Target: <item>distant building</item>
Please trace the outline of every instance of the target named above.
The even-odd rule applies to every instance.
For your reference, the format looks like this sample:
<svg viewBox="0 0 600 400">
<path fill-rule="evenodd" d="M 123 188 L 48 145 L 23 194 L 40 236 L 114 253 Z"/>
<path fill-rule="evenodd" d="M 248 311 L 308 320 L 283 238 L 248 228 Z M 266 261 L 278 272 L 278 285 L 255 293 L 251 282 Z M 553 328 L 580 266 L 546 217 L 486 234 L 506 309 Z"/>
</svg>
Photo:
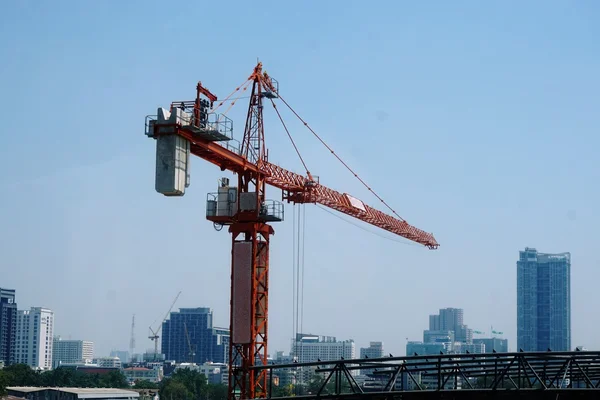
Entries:
<svg viewBox="0 0 600 400">
<path fill-rule="evenodd" d="M 180 363 L 175 367 L 175 371 L 181 369 L 188 369 L 199 372 L 204 375 L 207 379 L 207 383 L 218 384 L 223 384 L 228 385 L 228 365 L 224 363 L 216 363 L 208 362 L 203 364 L 187 363 Z"/>
<path fill-rule="evenodd" d="M 383 358 L 383 342 L 370 342 L 369 347 L 365 348 L 360 348 L 360 357 L 358 357 L 362 359 L 367 358 Z M 361 375 L 367 375 L 373 373 L 374 369 L 361 369 L 360 372 Z"/>
<path fill-rule="evenodd" d="M 16 352 L 15 363 L 26 364 L 35 369 L 42 370 L 48 370 L 52 368 L 53 339 L 54 313 L 50 309 L 39 307 L 33 307 L 29 310 L 19 310 L 17 313 L 17 333 Z"/>
<path fill-rule="evenodd" d="M 91 360 L 84 360 L 73 362 L 62 362 L 58 367 L 64 368 L 65 367 L 70 367 L 76 369 L 80 368 L 81 367 L 86 367 L 99 368 L 98 364 L 95 364 L 93 359 Z"/>
<path fill-rule="evenodd" d="M 425 355 L 434 355 L 442 353 L 446 354 L 449 350 L 449 344 L 441 343 L 425 343 L 418 341 L 409 341 L 406 346 L 406 356 Z"/>
<path fill-rule="evenodd" d="M 454 331 L 454 341 L 458 342 L 471 343 L 473 336 L 473 331 L 465 325 L 463 319 L 465 310 L 457 308 L 447 308 L 443 309 L 440 309 L 438 315 L 430 315 L 429 320 L 429 331 Z"/>
<path fill-rule="evenodd" d="M 139 398 L 139 393 L 134 391 L 120 389 L 102 388 L 73 388 L 25 387 L 6 387 L 9 396 L 14 396 L 31 400 L 81 400 L 85 399 L 104 400 L 133 400 Z"/>
<path fill-rule="evenodd" d="M 279 385 L 282 386 L 295 385 L 297 382 L 296 376 L 298 371 L 294 368 L 287 368 L 285 369 L 279 369 L 274 371 L 274 378 L 277 378 L 279 381 Z M 275 365 L 281 365 L 290 364 L 294 363 L 295 359 L 292 355 L 286 354 L 282 351 L 277 351 L 272 359 L 268 359 L 268 363 Z"/>
<path fill-rule="evenodd" d="M 485 347 L 485 353 L 492 353 L 495 351 L 499 353 L 508 352 L 508 343 L 507 339 L 495 338 L 478 338 L 473 340 L 473 344 L 483 344 Z"/>
<path fill-rule="evenodd" d="M 207 379 L 208 383 L 217 384 L 221 384 L 228 385 L 228 365 L 223 363 L 216 363 L 208 362 L 200 365 L 200 371 Z"/>
<path fill-rule="evenodd" d="M 471 343 L 455 342 L 453 348 L 453 353 L 458 354 L 464 354 L 468 353 L 477 354 L 481 354 L 485 353 L 485 344 L 481 343 Z"/>
<path fill-rule="evenodd" d="M 70 365 L 66 366 L 64 365 L 60 368 L 70 368 L 77 371 L 87 374 L 96 375 L 104 375 L 116 371 L 120 371 L 120 368 L 114 367 L 101 367 L 94 363 L 90 364 L 84 364 Z"/>
<path fill-rule="evenodd" d="M 448 343 L 451 344 L 455 342 L 455 336 L 454 331 L 450 330 L 449 331 L 429 330 L 425 330 L 423 333 L 423 343 L 440 343 L 444 344 Z"/>
<path fill-rule="evenodd" d="M 229 349 L 230 333 L 229 329 L 216 327 L 212 329 L 213 341 L 213 356 L 214 360 L 212 362 L 216 363 L 221 362 L 220 359 L 224 363 L 228 363 L 229 359 Z"/>
<path fill-rule="evenodd" d="M 533 248 L 525 248 L 524 252 L 520 251 L 517 263 L 517 348 L 527 351 L 569 351 L 571 347 L 571 313 L 570 278 L 571 258 L 569 253 L 551 254 L 539 253 Z"/>
<path fill-rule="evenodd" d="M 147 368 L 143 367 L 129 367 L 123 369 L 123 373 L 127 379 L 129 383 L 133 385 L 136 381 L 145 380 L 155 383 L 160 382 L 163 378 L 163 371 L 162 367 Z"/>
<path fill-rule="evenodd" d="M 70 364 L 91 362 L 94 357 L 94 343 L 90 341 L 76 340 L 64 340 L 60 336 L 53 339 L 53 353 L 52 360 L 53 368 L 56 368 L 63 364 Z"/>
<path fill-rule="evenodd" d="M 180 308 L 178 312 L 171 312 L 169 319 L 163 323 L 161 348 L 166 360 L 171 360 L 180 363 L 192 361 L 197 364 L 209 362 L 227 363 L 228 356 L 229 330 L 213 327 L 213 314 L 211 308 Z"/>
<path fill-rule="evenodd" d="M 142 354 L 141 359 L 135 361 L 138 362 L 146 362 L 144 363 L 151 362 L 161 362 L 166 360 L 165 355 L 161 353 L 155 353 L 153 349 L 152 351 L 148 351 Z"/>
<path fill-rule="evenodd" d="M 93 365 L 94 364 L 101 368 L 121 368 L 122 364 L 121 360 L 117 357 L 103 357 L 99 358 L 95 358 L 93 361 Z"/>
<path fill-rule="evenodd" d="M 15 362 L 15 356 L 17 329 L 17 305 L 15 297 L 15 290 L 11 289 L 6 289 L 0 288 L 0 361 L 7 366 Z"/>
<path fill-rule="evenodd" d="M 381 358 L 384 356 L 383 351 L 383 342 L 370 342 L 369 347 L 365 348 L 360 348 L 360 358 Z"/>
<path fill-rule="evenodd" d="M 304 334 L 298 333 L 292 344 L 291 354 L 301 363 L 317 361 L 319 359 L 323 361 L 338 360 L 342 358 L 347 359 L 355 359 L 355 344 L 353 340 L 338 341 L 335 337 L 329 336 L 321 336 L 309 334 Z"/>
<path fill-rule="evenodd" d="M 118 357 L 121 361 L 123 363 L 132 361 L 132 355 L 129 354 L 129 351 L 126 351 L 114 350 L 109 353 L 110 357 Z"/>
</svg>

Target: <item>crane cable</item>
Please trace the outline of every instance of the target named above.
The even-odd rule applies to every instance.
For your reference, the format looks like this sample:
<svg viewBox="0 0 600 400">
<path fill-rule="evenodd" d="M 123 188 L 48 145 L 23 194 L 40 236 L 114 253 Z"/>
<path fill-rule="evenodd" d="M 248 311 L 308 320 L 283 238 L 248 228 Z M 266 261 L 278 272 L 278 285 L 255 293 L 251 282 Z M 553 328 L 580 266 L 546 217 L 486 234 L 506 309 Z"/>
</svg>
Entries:
<svg viewBox="0 0 600 400">
<path fill-rule="evenodd" d="M 294 344 L 297 345 L 297 338 L 296 315 L 296 252 L 296 205 L 294 204 L 292 208 L 293 210 L 293 231 L 292 229 L 293 235 L 292 268 L 292 314 L 292 339 Z M 291 346 L 295 353 L 297 352 L 295 346 Z"/>
<path fill-rule="evenodd" d="M 303 158 L 300 153 L 298 148 L 289 131 L 279 111 L 276 106 L 275 102 L 271 98 L 270 100 L 271 102 L 288 136 L 296 152 L 306 171 L 307 175 L 311 175 L 306 164 Z"/>
<path fill-rule="evenodd" d="M 281 100 L 292 112 L 313 134 L 352 174 L 384 205 L 401 221 L 405 222 L 405 220 L 386 202 L 373 190 L 371 188 L 362 178 L 343 161 L 340 157 L 308 124 L 279 94 L 279 97 Z"/>
<path fill-rule="evenodd" d="M 226 115 L 236 103 L 237 100 L 243 98 L 247 98 L 245 97 L 240 97 L 232 99 L 233 100 L 229 106 L 224 112 L 219 115 L 219 118 Z M 245 85 L 243 85 L 242 91 L 248 90 L 247 89 L 248 87 L 251 82 L 252 81 L 248 81 Z M 221 104 L 229 99 L 227 97 Z M 237 90 L 241 87 L 239 87 L 235 89 Z"/>
<path fill-rule="evenodd" d="M 303 341 L 298 341 L 298 334 L 303 334 L 304 298 L 305 253 L 305 244 L 306 210 L 303 204 L 298 205 L 298 212 L 296 212 L 296 203 L 293 207 L 293 266 L 292 270 L 293 278 L 293 300 L 292 304 L 293 330 L 293 340 L 294 346 L 292 347 L 296 357 L 300 357 L 303 353 Z M 299 377 L 301 385 L 303 380 L 303 373 Z M 298 360 L 299 362 L 304 360 Z"/>
<path fill-rule="evenodd" d="M 211 113 L 212 111 L 213 113 L 226 102 L 229 98 L 243 87 L 243 86 L 247 86 L 249 82 L 252 82 L 249 79 L 247 80 L 237 87 L 223 100 L 219 102 L 219 104 L 215 107 L 211 109 Z"/>
</svg>

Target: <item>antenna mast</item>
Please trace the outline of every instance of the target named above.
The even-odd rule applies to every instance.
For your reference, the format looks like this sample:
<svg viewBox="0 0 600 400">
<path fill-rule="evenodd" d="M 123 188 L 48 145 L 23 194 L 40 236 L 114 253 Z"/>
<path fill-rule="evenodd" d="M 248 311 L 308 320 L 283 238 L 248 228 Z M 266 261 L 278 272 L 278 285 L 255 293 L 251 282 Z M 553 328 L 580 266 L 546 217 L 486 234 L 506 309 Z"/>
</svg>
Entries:
<svg viewBox="0 0 600 400">
<path fill-rule="evenodd" d="M 131 328 L 130 341 L 129 346 L 129 350 L 130 354 L 129 355 L 130 361 L 133 361 L 134 354 L 135 348 L 135 315 L 134 313 L 132 317 Z"/>
</svg>

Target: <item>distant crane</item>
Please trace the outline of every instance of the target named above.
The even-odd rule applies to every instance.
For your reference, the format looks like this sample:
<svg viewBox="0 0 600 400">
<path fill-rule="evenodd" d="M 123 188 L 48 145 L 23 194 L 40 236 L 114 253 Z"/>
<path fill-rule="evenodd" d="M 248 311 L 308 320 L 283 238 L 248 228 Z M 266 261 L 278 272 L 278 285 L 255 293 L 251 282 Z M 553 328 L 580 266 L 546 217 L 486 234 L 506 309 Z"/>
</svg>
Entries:
<svg viewBox="0 0 600 400">
<path fill-rule="evenodd" d="M 284 221 L 283 202 L 266 199 L 266 186 L 272 186 L 282 191 L 282 200 L 296 204 L 317 203 L 432 249 L 440 246 L 432 234 L 409 224 L 334 152 L 280 95 L 278 82 L 266 73 L 259 62 L 248 79 L 214 107 L 217 97 L 198 82 L 194 100 L 172 102 L 169 109 L 159 108 L 156 116 L 147 116 L 145 134 L 156 140 L 156 163 L 155 190 L 166 196 L 183 196 L 190 182 L 189 167 L 190 155 L 194 155 L 237 175 L 237 184 L 230 185 L 228 177 L 222 179 L 216 193 L 210 193 L 207 200 L 206 217 L 218 231 L 227 225 L 232 240 L 229 367 L 229 400 L 267 398 L 267 370 L 255 371 L 252 366 L 267 364 L 268 301 L 269 291 L 269 251 L 271 236 L 275 233 L 270 223 Z M 317 176 L 313 176 L 309 171 L 274 101 L 282 102 L 300 121 L 377 199 L 392 215 L 379 211 L 347 193 L 339 192 L 321 184 Z M 264 105 L 272 105 L 305 170 L 305 175 L 292 172 L 270 162 L 265 142 L 263 115 Z M 242 142 L 233 139 L 233 121 L 224 115 L 236 103 L 230 96 L 248 89 L 249 102 Z M 230 107 L 220 115 L 215 112 L 217 108 L 232 100 Z M 398 169 L 403 168 L 402 160 L 393 160 L 394 165 L 400 163 Z M 198 256 L 210 249 L 199 249 Z"/>
<path fill-rule="evenodd" d="M 186 322 L 184 322 L 184 329 L 188 347 L 189 353 L 188 352 L 189 358 L 189 360 L 190 364 L 194 362 L 195 353 L 193 350 L 193 349 L 189 335 L 189 331 L 188 331 Z"/>
<path fill-rule="evenodd" d="M 154 341 L 154 360 L 157 361 L 158 349 L 158 344 L 159 334 L 163 324 L 166 320 L 179 297 L 181 293 L 181 290 L 175 298 L 172 303 L 169 309 L 162 320 L 160 322 L 158 326 L 154 330 L 151 325 L 149 328 L 151 333 L 152 334 L 148 336 L 150 340 Z"/>
</svg>

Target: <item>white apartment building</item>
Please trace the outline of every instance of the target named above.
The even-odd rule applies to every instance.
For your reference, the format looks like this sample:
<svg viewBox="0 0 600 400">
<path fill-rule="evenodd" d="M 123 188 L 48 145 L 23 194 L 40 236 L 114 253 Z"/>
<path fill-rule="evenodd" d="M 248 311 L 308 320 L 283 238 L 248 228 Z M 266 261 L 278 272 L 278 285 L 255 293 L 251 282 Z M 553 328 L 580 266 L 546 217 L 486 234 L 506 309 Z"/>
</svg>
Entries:
<svg viewBox="0 0 600 400">
<path fill-rule="evenodd" d="M 306 334 L 298 334 L 295 340 L 292 341 L 291 355 L 295 357 L 299 363 L 312 362 L 319 360 L 326 361 L 345 359 L 355 359 L 355 344 L 353 340 L 339 341 L 334 337 L 328 336 L 321 336 Z"/>
<path fill-rule="evenodd" d="M 82 364 L 89 363 L 92 361 L 94 354 L 94 343 L 90 341 L 76 340 L 65 340 L 60 337 L 55 337 L 53 341 L 53 355 L 52 357 L 53 369 L 65 364 Z"/>
<path fill-rule="evenodd" d="M 17 363 L 26 364 L 35 369 L 44 370 L 52 369 L 53 340 L 54 314 L 52 310 L 40 307 L 33 307 L 29 310 L 19 310 L 17 313 L 17 324 L 16 347 L 15 359 Z"/>
<path fill-rule="evenodd" d="M 204 375 L 209 383 L 214 384 L 221 384 L 228 385 L 229 380 L 228 373 L 228 364 L 220 363 L 207 362 L 203 364 L 187 363 L 181 363 L 176 365 L 175 370 L 184 369 L 188 369 L 199 372 Z"/>
<path fill-rule="evenodd" d="M 97 358 L 93 360 L 93 364 L 95 364 L 103 368 L 120 368 L 122 367 L 122 363 L 119 357 L 100 357 L 102 358 Z"/>
</svg>

